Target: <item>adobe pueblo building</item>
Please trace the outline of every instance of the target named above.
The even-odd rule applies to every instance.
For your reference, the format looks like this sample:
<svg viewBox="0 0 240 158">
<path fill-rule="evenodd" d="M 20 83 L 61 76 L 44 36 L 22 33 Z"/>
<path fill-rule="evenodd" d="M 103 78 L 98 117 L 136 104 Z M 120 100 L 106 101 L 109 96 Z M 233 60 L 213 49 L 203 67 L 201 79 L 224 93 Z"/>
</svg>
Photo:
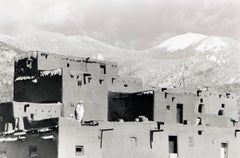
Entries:
<svg viewBox="0 0 240 158">
<path fill-rule="evenodd" d="M 144 89 L 140 78 L 122 77 L 118 75 L 118 63 L 99 61 L 90 59 L 35 52 L 30 52 L 15 58 L 14 83 L 14 95 L 13 102 L 0 103 L 0 158 L 193 158 L 240 158 L 240 132 L 237 96 L 231 93 L 221 93 L 211 90 L 197 90 L 156 88 Z M 79 108 L 84 120 L 76 118 Z M 78 108 L 79 103 L 83 103 L 83 107 Z"/>
</svg>

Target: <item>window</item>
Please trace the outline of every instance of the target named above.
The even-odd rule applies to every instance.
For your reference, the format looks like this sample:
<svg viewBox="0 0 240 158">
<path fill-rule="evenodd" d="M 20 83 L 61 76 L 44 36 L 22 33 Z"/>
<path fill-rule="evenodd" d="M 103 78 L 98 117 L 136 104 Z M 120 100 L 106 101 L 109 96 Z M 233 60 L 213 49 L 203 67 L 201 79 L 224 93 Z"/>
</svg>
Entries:
<svg viewBox="0 0 240 158">
<path fill-rule="evenodd" d="M 178 123 L 182 124 L 183 122 L 183 104 L 177 104 L 177 108 L 176 112 L 178 113 L 176 113 L 177 123 Z"/>
<path fill-rule="evenodd" d="M 198 131 L 198 135 L 202 135 L 202 131 Z"/>
<path fill-rule="evenodd" d="M 166 110 L 170 110 L 170 105 L 167 105 L 166 108 Z"/>
<path fill-rule="evenodd" d="M 203 104 L 199 104 L 198 109 L 198 113 L 203 113 L 204 104 L 203 106 Z"/>
<path fill-rule="evenodd" d="M 112 78 L 112 85 L 116 79 L 117 78 Z"/>
<path fill-rule="evenodd" d="M 225 104 L 221 104 L 221 107 L 224 108 L 225 108 Z"/>
<path fill-rule="evenodd" d="M 71 64 L 67 63 L 67 67 L 70 67 L 70 65 Z"/>
<path fill-rule="evenodd" d="M 202 92 L 201 90 L 197 90 L 197 96 L 200 96 Z"/>
<path fill-rule="evenodd" d="M 202 103 L 203 102 L 203 98 L 200 98 L 200 102 Z"/>
<path fill-rule="evenodd" d="M 172 97 L 172 102 L 174 102 L 175 98 L 176 97 Z"/>
<path fill-rule="evenodd" d="M 135 137 L 130 137 L 130 146 L 132 147 L 136 147 L 137 145 L 137 138 Z"/>
<path fill-rule="evenodd" d="M 226 93 L 226 97 L 229 98 L 230 98 L 230 93 Z"/>
<path fill-rule="evenodd" d="M 37 146 L 30 146 L 29 149 L 29 156 L 32 158 L 37 158 L 38 154 L 37 156 Z"/>
<path fill-rule="evenodd" d="M 178 136 L 169 136 L 169 152 L 170 154 L 173 153 L 177 154 L 178 152 L 177 137 Z"/>
<path fill-rule="evenodd" d="M 79 156 L 84 155 L 84 146 L 78 145 L 76 145 L 75 148 L 75 156 Z"/>
<path fill-rule="evenodd" d="M 128 87 L 128 85 L 126 84 L 124 84 L 124 87 Z"/>
<path fill-rule="evenodd" d="M 77 82 L 77 85 L 80 86 L 82 85 L 82 81 L 81 80 Z"/>
<path fill-rule="evenodd" d="M 27 112 L 27 108 L 31 105 L 28 104 L 25 104 L 24 107 L 24 112 Z"/>
<path fill-rule="evenodd" d="M 88 79 L 88 83 L 90 83 L 92 79 L 92 77 L 89 77 Z"/>
<path fill-rule="evenodd" d="M 101 84 L 103 84 L 104 80 L 102 79 L 100 79 L 99 82 Z"/>
<path fill-rule="evenodd" d="M 102 74 L 106 74 L 106 65 L 100 65 L 100 67 Z"/>
<path fill-rule="evenodd" d="M 219 116 L 223 116 L 224 115 L 224 111 L 223 110 L 219 110 L 218 115 Z"/>
<path fill-rule="evenodd" d="M 165 96 L 163 97 L 167 98 L 168 93 L 166 91 L 164 94 Z"/>
<path fill-rule="evenodd" d="M 90 74 L 83 74 L 83 80 L 85 85 L 87 82 L 87 78 L 89 83 L 90 82 L 88 78 L 92 75 Z"/>
</svg>

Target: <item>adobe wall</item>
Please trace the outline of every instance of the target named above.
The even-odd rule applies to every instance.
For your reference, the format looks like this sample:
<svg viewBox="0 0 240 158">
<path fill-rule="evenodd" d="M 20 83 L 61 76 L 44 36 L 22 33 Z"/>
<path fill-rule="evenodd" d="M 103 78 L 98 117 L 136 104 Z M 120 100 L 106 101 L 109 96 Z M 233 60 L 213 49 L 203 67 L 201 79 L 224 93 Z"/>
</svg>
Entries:
<svg viewBox="0 0 240 158">
<path fill-rule="evenodd" d="M 64 71 L 63 74 L 63 93 L 64 115 L 66 117 L 70 117 L 68 116 L 74 115 L 75 106 L 79 101 L 83 101 L 84 103 L 85 114 L 84 115 L 84 120 L 96 119 L 97 120 L 107 120 L 107 88 L 106 83 L 104 80 L 100 85 L 99 79 L 95 78 L 91 78 L 90 80 L 86 78 L 87 82 L 86 80 L 85 84 L 81 77 L 83 75 L 74 75 L 72 74 L 68 71 Z"/>
<path fill-rule="evenodd" d="M 161 125 L 159 131 L 156 122 L 104 122 L 106 123 L 100 122 L 100 126 L 81 126 L 74 120 L 63 118 L 60 119 L 59 138 L 59 158 L 72 157 L 77 157 L 75 149 L 76 146 L 82 146 L 83 151 L 81 157 L 96 158 L 120 158 L 124 157 L 131 158 L 147 158 L 145 157 L 157 158 L 161 157 L 164 158 L 169 157 L 169 136 L 177 136 L 177 151 L 178 157 L 191 158 L 194 156 L 196 158 L 208 157 L 215 158 L 219 158 L 221 153 L 221 143 L 228 143 L 228 153 L 229 157 L 240 157 L 240 152 L 238 148 L 240 144 L 240 136 L 238 132 L 235 138 L 235 128 L 223 128 L 202 126 L 178 125 Z M 72 132 L 70 137 L 69 135 L 69 128 Z"/>
<path fill-rule="evenodd" d="M 120 76 L 116 78 L 109 78 L 109 77 L 107 78 L 109 83 L 108 84 L 108 89 L 109 91 L 118 92 L 124 92 L 131 93 L 141 91 L 143 90 L 142 81 L 141 79 L 132 77 L 120 77 Z"/>
<path fill-rule="evenodd" d="M 57 141 L 49 140 L 44 140 L 37 136 L 27 136 L 24 140 L 0 142 L 0 157 L 15 158 L 26 158 L 31 157 L 30 154 L 33 157 L 44 158 L 56 158 L 58 157 L 57 152 Z M 36 152 L 33 151 L 36 149 Z"/>
<path fill-rule="evenodd" d="M 63 105 L 60 103 L 40 103 L 22 102 L 13 102 L 13 107 L 14 117 L 17 118 L 21 118 L 26 117 L 30 118 L 31 115 L 32 117 L 32 119 L 36 121 L 39 120 L 54 118 L 57 118 L 61 116 L 61 112 Z"/>
<path fill-rule="evenodd" d="M 234 126 L 236 121 L 238 120 L 238 110 L 237 99 L 234 94 L 229 94 L 226 98 L 226 94 L 209 91 L 201 91 L 201 93 L 197 93 L 197 91 L 181 91 L 178 89 L 159 89 L 154 91 L 154 121 L 163 121 L 167 123 L 171 123 L 172 124 L 177 123 L 177 105 L 182 103 L 183 107 L 183 124 L 189 124 L 193 125 L 196 124 L 197 119 L 201 119 L 202 124 L 205 124 L 211 126 L 226 127 L 230 126 Z M 223 110 L 223 115 L 219 115 L 219 110 Z M 218 97 L 221 95 L 221 98 Z"/>
<path fill-rule="evenodd" d="M 186 124 L 194 125 L 195 123 L 195 117 L 194 112 L 195 114 L 195 109 L 194 104 L 195 106 L 196 98 L 192 95 L 186 95 L 181 93 L 177 94 L 179 93 L 162 92 L 156 91 L 154 93 L 154 120 L 157 121 L 161 121 L 172 124 L 176 124 L 177 122 L 177 115 L 176 117 L 177 111 L 177 104 L 182 104 L 183 106 L 183 122 L 186 122 Z"/>
</svg>

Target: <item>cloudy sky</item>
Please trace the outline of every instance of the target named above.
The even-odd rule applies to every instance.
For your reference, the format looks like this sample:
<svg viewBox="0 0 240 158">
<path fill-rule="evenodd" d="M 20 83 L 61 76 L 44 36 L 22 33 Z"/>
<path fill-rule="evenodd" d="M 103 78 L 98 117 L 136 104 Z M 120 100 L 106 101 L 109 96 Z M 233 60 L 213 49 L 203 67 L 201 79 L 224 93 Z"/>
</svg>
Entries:
<svg viewBox="0 0 240 158">
<path fill-rule="evenodd" d="M 67 35 L 81 35 L 90 37 L 121 47 L 133 49 L 141 49 L 151 47 L 157 45 L 162 41 L 174 35 L 190 32 L 212 35 L 226 36 L 235 39 L 240 40 L 240 0 L 0 0 L 0 33 L 14 36 L 24 34 L 40 31 L 45 31 L 58 32 Z"/>
</svg>

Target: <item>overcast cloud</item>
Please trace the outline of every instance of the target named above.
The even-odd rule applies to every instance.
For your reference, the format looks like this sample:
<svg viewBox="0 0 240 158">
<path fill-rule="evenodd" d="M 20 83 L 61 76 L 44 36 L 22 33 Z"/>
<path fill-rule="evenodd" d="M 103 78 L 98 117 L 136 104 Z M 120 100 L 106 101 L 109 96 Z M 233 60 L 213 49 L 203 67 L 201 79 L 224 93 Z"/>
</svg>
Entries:
<svg viewBox="0 0 240 158">
<path fill-rule="evenodd" d="M 29 33 L 39 31 L 44 31 L 59 32 L 68 35 L 82 35 L 87 36 L 115 45 L 126 48 L 139 49 L 147 48 L 158 44 L 162 41 L 174 35 L 190 32 L 199 33 L 210 35 L 216 35 L 225 36 L 240 40 L 240 32 L 239 28 L 240 24 L 240 0 L 0 0 L 0 34 L 16 35 Z"/>
</svg>

